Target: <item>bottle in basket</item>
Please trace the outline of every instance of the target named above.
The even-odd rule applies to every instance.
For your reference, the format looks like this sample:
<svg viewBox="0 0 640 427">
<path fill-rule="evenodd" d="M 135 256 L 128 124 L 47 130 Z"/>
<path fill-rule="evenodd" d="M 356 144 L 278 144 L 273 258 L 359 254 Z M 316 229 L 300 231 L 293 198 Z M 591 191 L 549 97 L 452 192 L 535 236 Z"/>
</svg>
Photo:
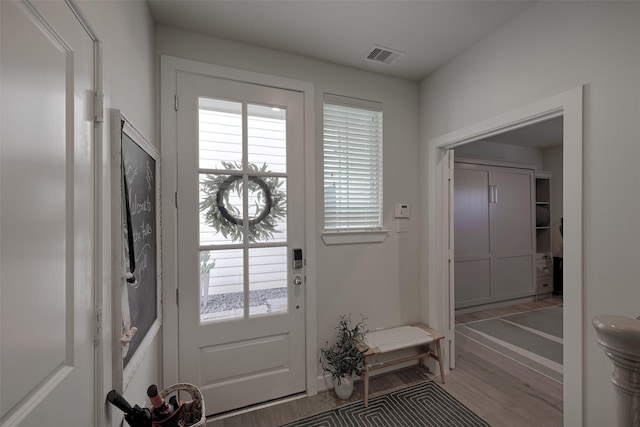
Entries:
<svg viewBox="0 0 640 427">
<path fill-rule="evenodd" d="M 168 402 L 160 396 L 156 385 L 155 384 L 148 387 L 147 394 L 151 401 L 153 408 L 151 415 L 152 420 L 155 426 L 162 427 L 176 427 L 180 418 L 179 414 L 182 408 L 182 401 L 178 402 L 176 396 L 171 396 Z"/>
</svg>

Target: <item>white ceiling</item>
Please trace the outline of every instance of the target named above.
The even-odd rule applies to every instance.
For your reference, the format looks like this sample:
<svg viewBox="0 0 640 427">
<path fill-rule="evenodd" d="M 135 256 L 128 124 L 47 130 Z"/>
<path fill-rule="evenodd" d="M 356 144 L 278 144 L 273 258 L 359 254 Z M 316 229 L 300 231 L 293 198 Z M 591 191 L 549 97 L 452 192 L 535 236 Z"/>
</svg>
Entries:
<svg viewBox="0 0 640 427">
<path fill-rule="evenodd" d="M 408 1 L 404 0 L 222 0 L 147 0 L 155 23 L 185 29 L 214 36 L 301 55 L 339 64 L 412 80 L 419 81 L 531 5 L 534 1 L 506 0 L 499 1 L 425 0 Z M 406 53 L 391 65 L 376 63 L 363 59 L 374 44 Z"/>
</svg>

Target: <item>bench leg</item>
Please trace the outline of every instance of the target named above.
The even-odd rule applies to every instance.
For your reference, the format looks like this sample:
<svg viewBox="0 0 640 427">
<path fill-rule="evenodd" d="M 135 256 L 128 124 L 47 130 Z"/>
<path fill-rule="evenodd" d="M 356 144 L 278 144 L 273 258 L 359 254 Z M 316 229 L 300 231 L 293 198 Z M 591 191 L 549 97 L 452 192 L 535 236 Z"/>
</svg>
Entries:
<svg viewBox="0 0 640 427">
<path fill-rule="evenodd" d="M 368 403 L 369 385 L 369 376 L 367 368 L 366 367 L 363 373 L 364 387 L 364 408 L 368 407 Z"/>
<path fill-rule="evenodd" d="M 444 385 L 445 381 L 444 369 L 443 358 L 441 348 L 441 340 L 436 340 L 435 345 L 437 354 L 441 377 L 441 381 Z"/>
</svg>

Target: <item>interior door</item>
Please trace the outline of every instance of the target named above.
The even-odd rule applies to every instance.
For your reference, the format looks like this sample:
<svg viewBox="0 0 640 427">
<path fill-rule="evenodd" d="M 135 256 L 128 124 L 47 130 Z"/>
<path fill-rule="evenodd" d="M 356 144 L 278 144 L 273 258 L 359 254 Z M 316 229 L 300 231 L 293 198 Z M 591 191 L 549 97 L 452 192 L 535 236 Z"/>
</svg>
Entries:
<svg viewBox="0 0 640 427">
<path fill-rule="evenodd" d="M 490 200 L 489 188 L 490 182 L 490 168 L 483 165 L 460 163 L 455 163 L 454 183 L 455 191 L 454 197 L 455 201 L 454 219 L 455 235 L 455 307 L 460 308 L 490 302 L 492 297 L 491 285 L 492 277 L 492 256 L 491 233 Z"/>
<path fill-rule="evenodd" d="M 1 1 L 1 118 L 1 268 L 2 295 L 1 304 L 1 426 L 50 426 L 94 425 L 94 345 L 93 323 L 94 272 L 94 161 L 92 104 L 93 84 L 93 42 L 66 2 L 56 1 L 28 2 Z"/>
<path fill-rule="evenodd" d="M 447 149 L 442 152 L 443 157 L 442 161 L 445 171 L 445 175 L 443 179 L 446 184 L 446 204 L 443 208 L 443 216 L 446 222 L 444 229 L 448 252 L 447 255 L 448 263 L 446 273 L 446 281 L 448 285 L 448 293 L 449 321 L 446 336 L 447 334 L 448 343 L 445 354 L 448 354 L 448 361 L 449 369 L 455 369 L 456 365 L 456 361 L 455 344 L 456 340 L 455 329 L 455 297 L 456 293 L 455 284 L 455 185 L 455 158 L 454 149 Z"/>
<path fill-rule="evenodd" d="M 304 241 L 303 95 L 297 92 L 179 72 L 177 82 L 179 107 L 177 113 L 178 155 L 178 254 L 179 379 L 197 385 L 203 393 L 208 414 L 215 414 L 305 391 Z"/>
<path fill-rule="evenodd" d="M 533 206 L 535 186 L 534 170 L 504 167 L 495 167 L 492 176 L 492 182 L 494 186 L 494 201 L 491 205 L 492 213 L 492 245 L 493 267 L 492 294 L 494 298 L 506 299 L 533 295 L 535 288 L 534 268 L 535 264 L 535 220 L 533 216 Z"/>
</svg>

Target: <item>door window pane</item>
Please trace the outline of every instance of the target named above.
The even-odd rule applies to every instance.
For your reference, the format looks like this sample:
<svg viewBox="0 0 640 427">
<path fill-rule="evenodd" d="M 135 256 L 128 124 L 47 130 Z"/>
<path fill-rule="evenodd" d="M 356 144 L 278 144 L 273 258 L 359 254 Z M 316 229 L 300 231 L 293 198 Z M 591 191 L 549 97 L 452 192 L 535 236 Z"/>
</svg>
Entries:
<svg viewBox="0 0 640 427">
<path fill-rule="evenodd" d="M 242 103 L 199 97 L 199 169 L 234 169 L 240 167 L 242 160 L 242 142 L 243 138 L 242 127 Z"/>
<path fill-rule="evenodd" d="M 286 179 L 281 177 L 271 176 L 254 176 L 249 179 L 248 205 L 249 207 L 249 242 L 286 242 L 287 238 L 287 216 Z"/>
<path fill-rule="evenodd" d="M 243 238 L 242 217 L 243 217 L 242 176 L 235 175 L 200 174 L 199 211 L 200 209 L 200 245 L 207 245 L 226 244 L 234 242 L 242 242 Z"/>
<path fill-rule="evenodd" d="M 268 248 L 253 248 L 249 250 L 249 289 L 250 301 L 249 316 L 279 313 L 287 311 L 287 252 L 286 247 L 270 247 Z"/>
<path fill-rule="evenodd" d="M 230 175 L 200 174 L 200 185 L 199 205 L 200 213 L 200 245 L 214 245 L 244 242 L 244 213 L 243 209 L 244 195 L 244 184 L 242 175 Z M 247 192 L 248 220 L 248 242 L 285 242 L 287 238 L 286 216 L 287 212 L 286 191 L 286 179 L 282 177 L 249 175 L 247 178 L 249 191 Z"/>
<path fill-rule="evenodd" d="M 261 168 L 266 165 L 265 170 L 271 172 L 286 173 L 286 109 L 277 107 L 248 104 L 247 109 L 248 116 L 247 121 L 248 151 L 248 162 Z"/>
<path fill-rule="evenodd" d="M 200 251 L 200 322 L 238 318 L 244 318 L 244 282 L 243 278 L 244 266 L 242 248 L 232 250 L 222 250 Z"/>
</svg>

